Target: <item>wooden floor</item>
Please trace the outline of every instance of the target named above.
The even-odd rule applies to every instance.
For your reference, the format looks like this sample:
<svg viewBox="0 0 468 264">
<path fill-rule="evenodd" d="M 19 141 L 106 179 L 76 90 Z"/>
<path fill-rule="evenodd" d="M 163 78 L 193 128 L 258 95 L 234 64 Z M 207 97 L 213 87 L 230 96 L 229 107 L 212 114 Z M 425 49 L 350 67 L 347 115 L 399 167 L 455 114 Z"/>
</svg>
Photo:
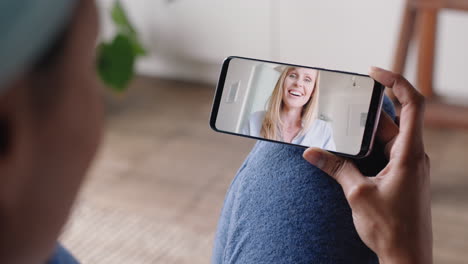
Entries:
<svg viewBox="0 0 468 264">
<path fill-rule="evenodd" d="M 70 221 L 62 237 L 62 241 L 84 263 L 209 263 L 214 232 L 226 190 L 235 172 L 253 144 L 253 140 L 214 133 L 209 129 L 208 120 L 214 86 L 141 78 L 137 78 L 128 93 L 122 96 L 106 97 L 107 115 L 107 129 L 101 150 L 85 184 Z M 425 129 L 426 147 L 432 161 L 433 205 L 433 216 L 435 248 L 435 263 L 452 264 L 467 263 L 468 257 L 468 156 L 466 150 L 468 146 L 468 131 L 441 129 Z"/>
</svg>

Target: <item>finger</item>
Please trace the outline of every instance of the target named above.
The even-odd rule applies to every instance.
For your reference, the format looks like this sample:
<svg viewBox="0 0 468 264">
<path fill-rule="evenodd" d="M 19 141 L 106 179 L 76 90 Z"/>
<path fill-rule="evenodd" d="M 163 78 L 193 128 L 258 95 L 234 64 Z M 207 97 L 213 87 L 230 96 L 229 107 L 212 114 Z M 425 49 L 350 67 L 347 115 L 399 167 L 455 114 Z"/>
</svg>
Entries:
<svg viewBox="0 0 468 264">
<path fill-rule="evenodd" d="M 402 137 L 406 139 L 406 143 L 413 143 L 417 142 L 419 144 L 422 137 L 423 120 L 424 112 L 424 97 L 404 78 L 401 75 L 375 67 L 372 67 L 369 73 L 372 78 L 386 86 L 392 88 L 393 92 L 400 103 L 401 103 L 402 107 L 400 119 L 400 130 Z"/>
<path fill-rule="evenodd" d="M 393 120 L 386 112 L 382 111 L 381 114 L 376 134 L 377 138 L 384 146 L 384 153 L 385 155 L 389 160 L 390 156 L 390 151 L 394 141 L 399 132 L 399 128 L 395 123 Z"/>
<path fill-rule="evenodd" d="M 342 187 L 346 196 L 357 186 L 360 186 L 368 180 L 367 177 L 363 176 L 356 167 L 351 161 L 341 157 L 332 154 L 324 150 L 316 148 L 309 148 L 304 152 L 303 157 L 309 162 L 317 167 L 322 170 L 336 180 Z"/>
</svg>

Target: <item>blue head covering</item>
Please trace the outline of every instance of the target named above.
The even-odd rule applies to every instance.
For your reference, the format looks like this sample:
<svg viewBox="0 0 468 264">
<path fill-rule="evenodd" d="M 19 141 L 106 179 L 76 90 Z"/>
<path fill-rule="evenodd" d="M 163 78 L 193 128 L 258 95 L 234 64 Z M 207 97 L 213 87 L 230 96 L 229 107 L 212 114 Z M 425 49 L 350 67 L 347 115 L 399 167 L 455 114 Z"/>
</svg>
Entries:
<svg viewBox="0 0 468 264">
<path fill-rule="evenodd" d="M 73 9 L 77 1 L 75 0 L 0 0 L 0 95 L 5 91 L 8 83 L 16 75 L 25 70 L 46 51 L 47 47 L 51 45 L 58 33 L 63 30 L 70 18 Z"/>
</svg>

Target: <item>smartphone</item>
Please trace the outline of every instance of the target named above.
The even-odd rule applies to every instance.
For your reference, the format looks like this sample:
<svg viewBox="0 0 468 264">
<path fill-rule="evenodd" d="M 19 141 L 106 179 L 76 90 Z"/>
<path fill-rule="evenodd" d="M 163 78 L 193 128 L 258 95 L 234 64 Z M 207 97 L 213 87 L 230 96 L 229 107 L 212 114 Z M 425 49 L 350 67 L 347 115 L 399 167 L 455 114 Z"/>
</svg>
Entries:
<svg viewBox="0 0 468 264">
<path fill-rule="evenodd" d="M 210 120 L 210 125 L 213 130 L 224 133 L 303 147 L 318 147 L 340 155 L 355 158 L 365 158 L 371 151 L 383 101 L 384 86 L 367 75 L 256 59 L 232 56 L 224 60 L 215 94 Z"/>
</svg>

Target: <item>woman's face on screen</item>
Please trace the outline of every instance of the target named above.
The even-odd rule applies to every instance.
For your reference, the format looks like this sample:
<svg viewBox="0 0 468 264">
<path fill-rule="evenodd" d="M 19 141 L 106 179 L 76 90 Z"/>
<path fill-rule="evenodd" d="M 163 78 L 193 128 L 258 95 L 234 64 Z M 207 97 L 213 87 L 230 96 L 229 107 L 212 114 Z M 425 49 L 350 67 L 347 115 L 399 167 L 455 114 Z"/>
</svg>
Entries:
<svg viewBox="0 0 468 264">
<path fill-rule="evenodd" d="M 283 83 L 283 103 L 290 108 L 297 108 L 302 107 L 308 102 L 315 87 L 315 84 L 318 73 L 318 71 L 313 69 L 301 68 L 292 68 L 288 70 L 288 71 Z"/>
</svg>

